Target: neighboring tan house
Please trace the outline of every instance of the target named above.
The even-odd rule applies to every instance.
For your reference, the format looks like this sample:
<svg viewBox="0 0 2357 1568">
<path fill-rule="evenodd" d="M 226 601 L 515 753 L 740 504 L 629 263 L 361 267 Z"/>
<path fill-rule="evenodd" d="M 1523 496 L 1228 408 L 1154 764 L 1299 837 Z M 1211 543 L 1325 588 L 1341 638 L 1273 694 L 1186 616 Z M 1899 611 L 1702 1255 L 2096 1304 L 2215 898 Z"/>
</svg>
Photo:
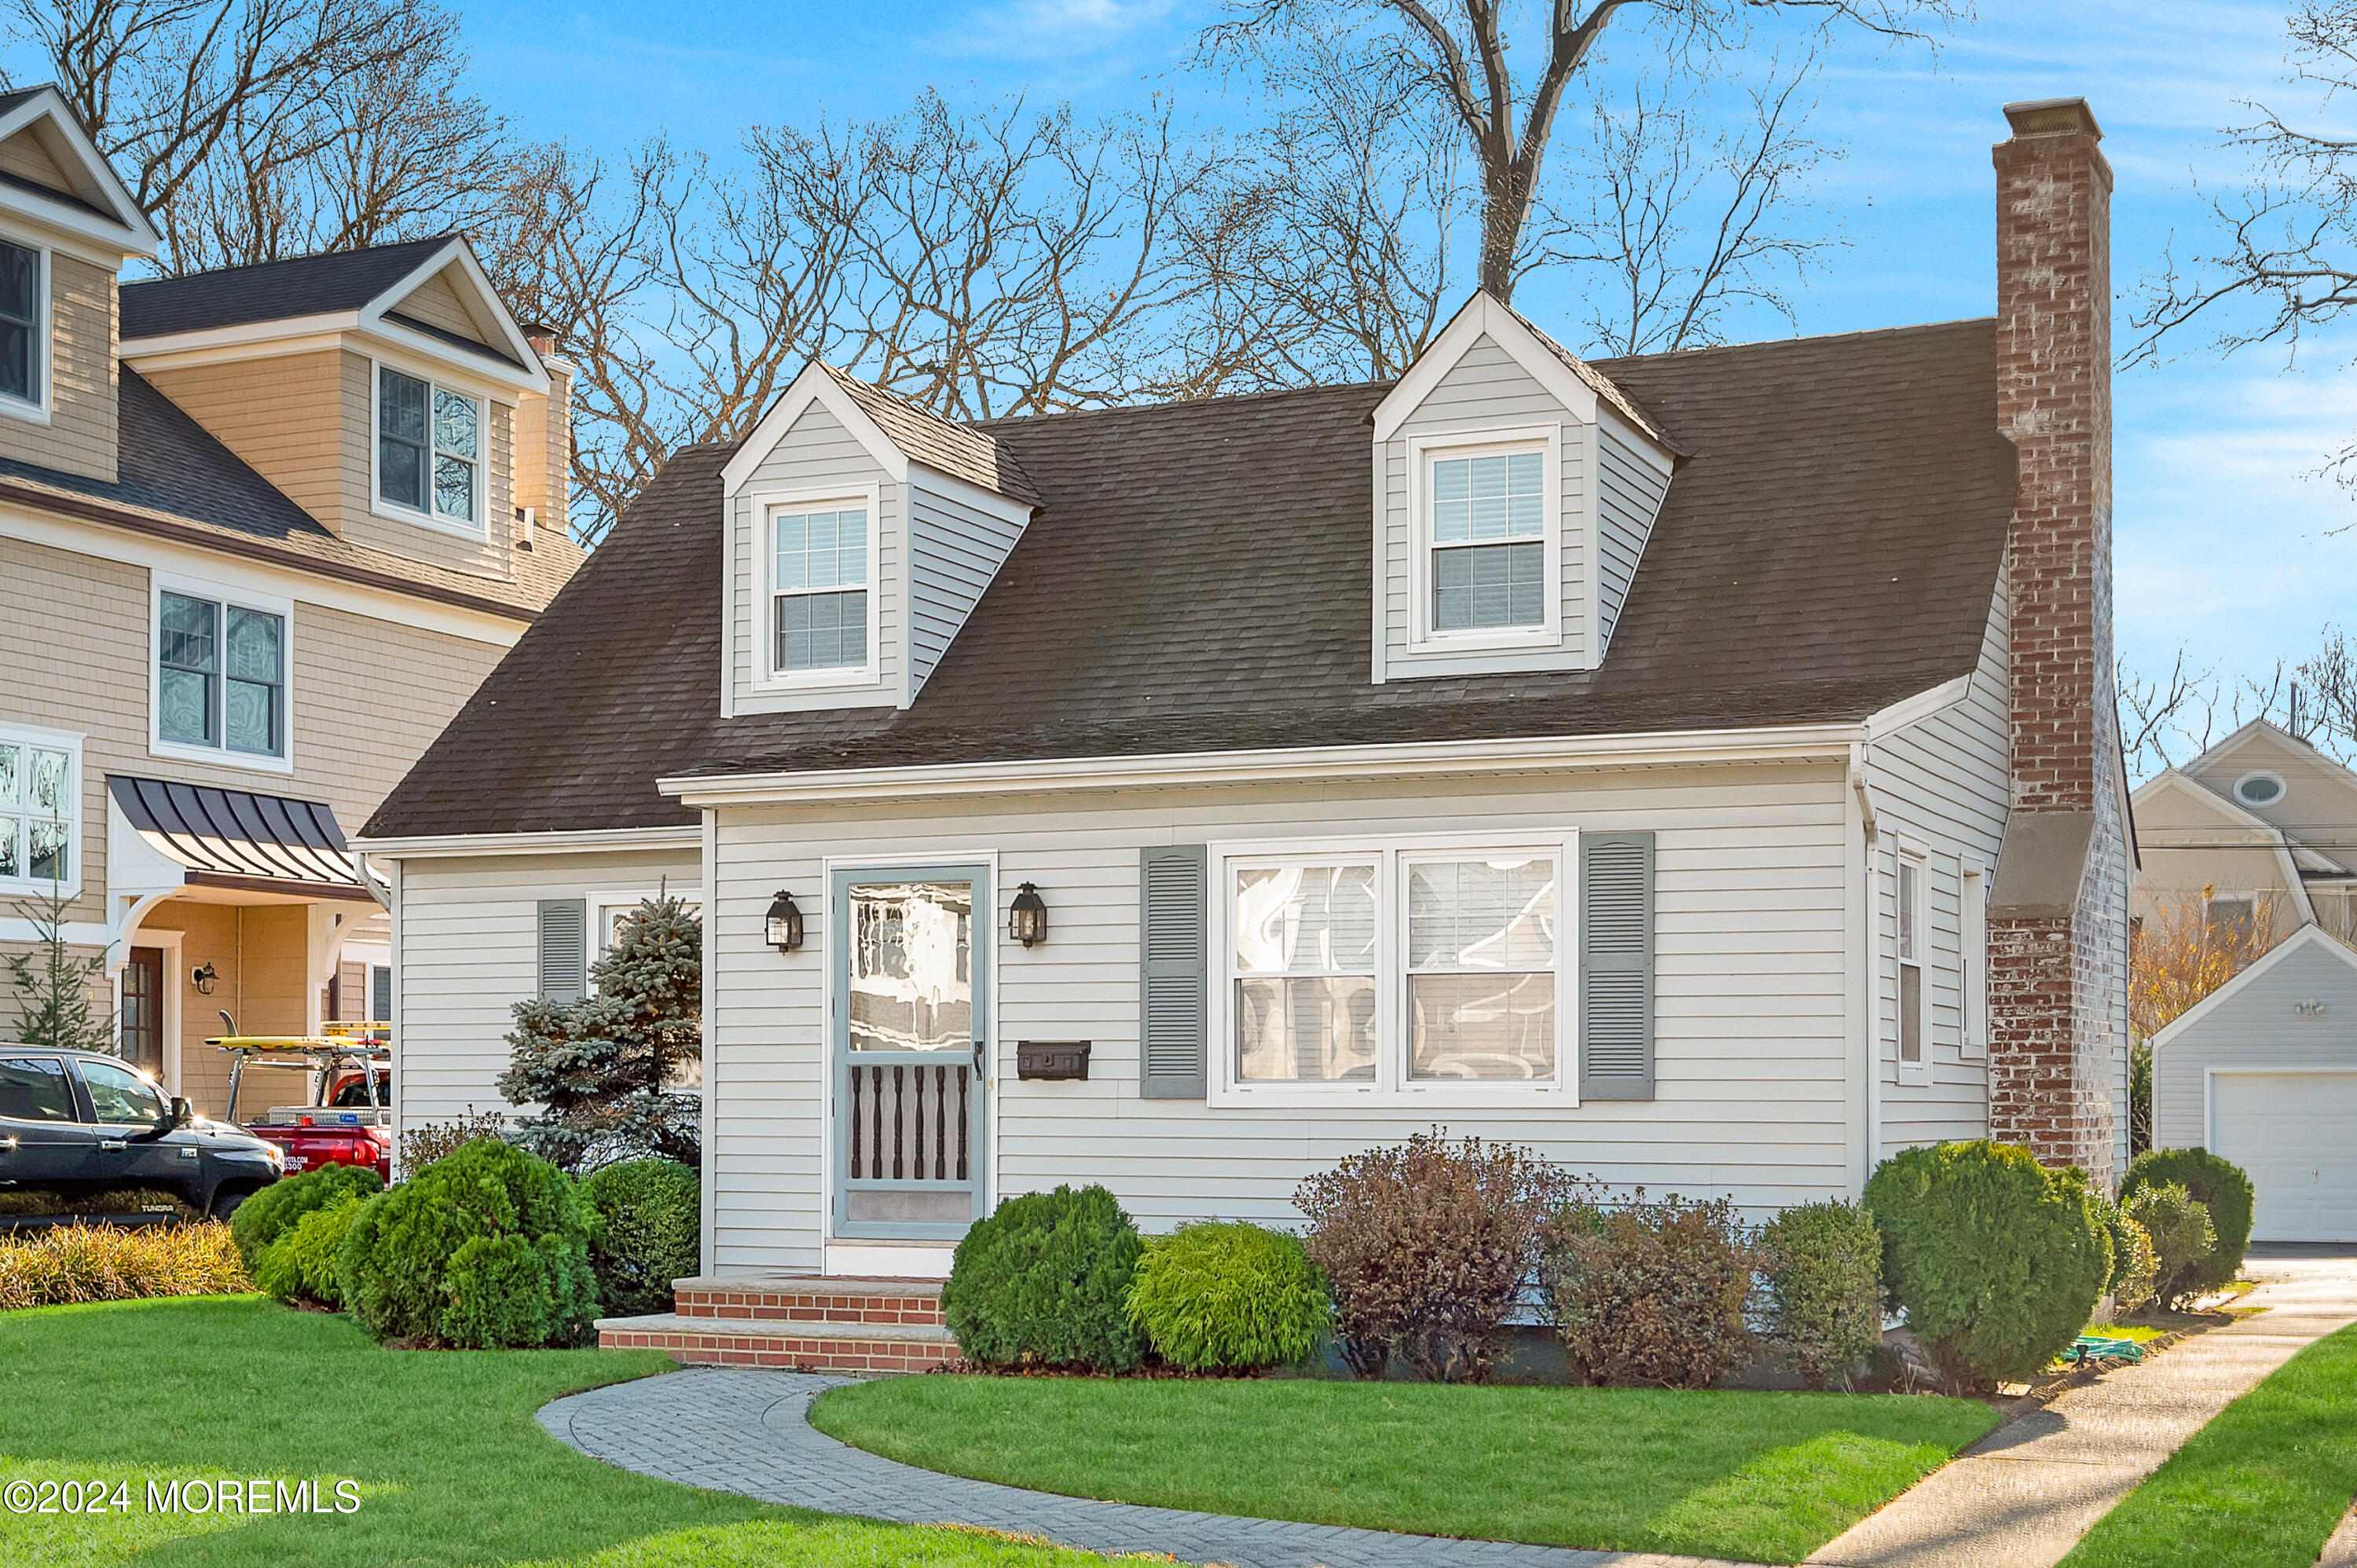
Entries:
<svg viewBox="0 0 2357 1568">
<path fill-rule="evenodd" d="M 226 1009 L 246 1033 L 313 1034 L 325 1020 L 377 1017 L 390 1007 L 390 941 L 380 894 L 358 876 L 342 832 L 368 817 L 581 561 L 566 532 L 566 370 L 528 342 L 457 236 L 165 280 L 118 284 L 119 268 L 156 252 L 157 235 L 52 88 L 0 94 L 0 950 L 17 951 L 37 934 L 25 901 L 59 890 L 71 897 L 65 934 L 81 952 L 102 951 L 125 1054 L 210 1112 L 222 1109 L 227 1064 L 202 1044 Z"/>
<path fill-rule="evenodd" d="M 2357 888 L 2357 773 L 2264 719 L 2142 785 L 2134 795 L 2136 833 L 2142 858 L 2131 905 L 2142 921 L 2255 922 L 2274 944 L 2266 954 L 2153 1036 L 2153 1136 L 2157 1147 L 2204 1146 L 2244 1167 L 2257 1188 L 2254 1239 L 2284 1241 L 2357 1241 L 2357 953 L 2350 948 Z"/>
<path fill-rule="evenodd" d="M 1997 318 L 1584 363 L 1497 301 L 1475 295 L 1400 381 L 957 426 L 813 365 L 739 444 L 680 451 L 367 827 L 362 847 L 393 882 L 400 1124 L 498 1108 L 511 1004 L 535 993 L 573 997 L 612 913 L 666 883 L 705 909 L 706 1272 L 940 1276 L 967 1224 L 1006 1194 L 1101 1181 L 1150 1230 L 1211 1214 L 1293 1222 L 1296 1184 L 1344 1155 L 1432 1128 L 1511 1140 L 1598 1177 L 1770 1208 L 1847 1193 L 1900 1146 L 1991 1133 L 2111 1181 L 2124 1155 L 2127 844 L 2111 685 L 2107 169 L 2084 102 L 2015 105 L 1997 160 Z"/>
</svg>

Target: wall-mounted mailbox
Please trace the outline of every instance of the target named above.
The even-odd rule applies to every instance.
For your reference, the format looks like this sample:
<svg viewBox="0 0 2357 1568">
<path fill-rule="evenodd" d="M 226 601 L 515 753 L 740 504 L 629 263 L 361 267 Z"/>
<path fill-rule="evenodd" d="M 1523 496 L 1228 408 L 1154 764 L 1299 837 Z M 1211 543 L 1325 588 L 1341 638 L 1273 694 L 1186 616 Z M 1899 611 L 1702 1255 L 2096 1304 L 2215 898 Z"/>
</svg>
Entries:
<svg viewBox="0 0 2357 1568">
<path fill-rule="evenodd" d="M 1023 1040 L 1017 1042 L 1017 1071 L 1019 1079 L 1071 1080 L 1087 1079 L 1092 1041 L 1043 1041 Z"/>
</svg>

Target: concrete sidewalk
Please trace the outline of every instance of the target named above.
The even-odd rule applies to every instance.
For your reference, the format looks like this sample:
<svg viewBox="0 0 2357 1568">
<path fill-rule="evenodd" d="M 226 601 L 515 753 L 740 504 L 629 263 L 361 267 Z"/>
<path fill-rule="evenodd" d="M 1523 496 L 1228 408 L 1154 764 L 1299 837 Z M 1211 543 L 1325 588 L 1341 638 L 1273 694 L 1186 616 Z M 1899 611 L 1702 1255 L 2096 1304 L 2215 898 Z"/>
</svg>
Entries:
<svg viewBox="0 0 2357 1568">
<path fill-rule="evenodd" d="M 2306 1345 L 2357 1320 L 2357 1254 L 2317 1251 L 2251 1257 L 2245 1274 L 2263 1283 L 2242 1305 L 2269 1309 L 2179 1344 L 2147 1363 L 2119 1369 L 1990 1434 L 1955 1461 L 1821 1549 L 1808 1563 L 1842 1568 L 2050 1568 L 2101 1519 L 2201 1427 Z"/>
</svg>

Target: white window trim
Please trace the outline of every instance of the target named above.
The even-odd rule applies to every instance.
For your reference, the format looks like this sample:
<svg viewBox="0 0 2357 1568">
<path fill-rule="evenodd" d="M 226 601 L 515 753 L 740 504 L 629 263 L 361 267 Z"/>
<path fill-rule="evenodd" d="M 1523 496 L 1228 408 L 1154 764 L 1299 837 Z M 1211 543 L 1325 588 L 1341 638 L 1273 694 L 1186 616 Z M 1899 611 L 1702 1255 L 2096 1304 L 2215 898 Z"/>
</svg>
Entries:
<svg viewBox="0 0 2357 1568">
<path fill-rule="evenodd" d="M 2231 790 L 2232 796 L 2236 804 L 2250 810 L 2260 810 L 2281 805 L 2288 794 L 2288 782 L 2278 773 L 2266 768 L 2248 772 L 2237 778 Z M 2254 802 L 2245 799 L 2243 794 L 2244 786 L 2256 779 L 2271 780 L 2276 787 L 2276 793 L 2266 801 Z"/>
<path fill-rule="evenodd" d="M 1214 843 L 1209 846 L 1207 1056 L 1209 1068 L 1208 1103 L 1214 1107 L 1367 1108 L 1577 1106 L 1578 858 L 1576 832 L 1556 832 L 1314 838 Z M 1407 1079 L 1406 862 L 1469 854 L 1484 857 L 1546 855 L 1555 859 L 1556 933 L 1555 1075 L 1551 1080 L 1415 1081 Z M 1232 919 L 1234 875 L 1240 868 L 1310 862 L 1374 862 L 1377 891 L 1376 1013 L 1376 1076 L 1371 1082 L 1242 1082 L 1237 1074 Z"/>
<path fill-rule="evenodd" d="M 630 891 L 590 892 L 586 897 L 589 919 L 585 973 L 585 993 L 596 995 L 595 981 L 587 974 L 606 953 L 605 936 L 611 915 L 618 910 L 635 909 L 639 905 L 662 896 L 662 889 L 651 886 Z M 702 918 L 701 890 L 692 888 L 684 892 L 673 892 L 670 895 Z"/>
<path fill-rule="evenodd" d="M 744 498 L 750 510 L 752 548 L 758 557 L 754 577 L 759 588 L 749 628 L 754 641 L 752 690 L 762 692 L 859 690 L 882 684 L 881 611 L 883 596 L 881 485 L 872 483 L 813 490 L 750 492 Z M 865 666 L 783 671 L 775 668 L 776 634 L 770 616 L 777 592 L 772 518 L 775 512 L 847 507 L 865 506 L 867 513 L 867 659 Z"/>
<path fill-rule="evenodd" d="M 47 425 L 52 422 L 55 375 L 53 359 L 54 319 L 52 282 L 56 250 L 49 243 L 12 233 L 0 233 L 0 240 L 37 253 L 36 338 L 32 347 L 33 369 L 38 380 L 39 397 L 29 401 L 0 393 L 0 413 L 27 423 Z"/>
<path fill-rule="evenodd" d="M 478 542 L 488 542 L 490 535 L 492 412 L 495 400 L 481 385 L 451 377 L 445 371 L 423 367 L 420 363 L 380 355 L 370 357 L 370 413 L 367 435 L 370 510 L 375 517 L 426 528 Z M 430 509 L 414 510 L 383 499 L 380 480 L 380 450 L 382 371 L 387 369 L 427 383 L 429 495 L 431 485 L 433 398 L 436 390 L 473 399 L 478 406 L 479 455 L 477 460 L 479 480 L 475 497 L 476 519 L 465 525 Z"/>
<path fill-rule="evenodd" d="M 146 651 L 146 682 L 149 694 L 148 736 L 150 756 L 283 775 L 295 772 L 296 690 L 296 621 L 292 599 L 236 588 L 219 583 L 151 571 L 149 637 Z M 221 745 L 210 746 L 164 739 L 160 727 L 160 622 L 162 596 L 167 591 L 231 607 L 280 616 L 284 628 L 282 650 L 285 703 L 284 755 L 272 757 L 230 749 L 226 743 L 225 714 Z M 223 672 L 216 678 L 226 682 L 226 657 L 223 648 Z M 226 638 L 226 614 L 221 634 Z"/>
<path fill-rule="evenodd" d="M 1562 641 L 1562 427 L 1559 424 L 1500 430 L 1410 437 L 1406 443 L 1410 495 L 1409 562 L 1410 626 L 1408 657 L 1554 647 Z M 1534 449 L 1543 453 L 1542 507 L 1544 596 L 1541 623 L 1528 627 L 1439 631 L 1432 628 L 1432 521 L 1431 470 L 1436 459 Z"/>
<path fill-rule="evenodd" d="M 83 753 L 85 736 L 80 732 L 62 731 L 10 722 L 0 722 L 0 740 L 68 753 L 69 757 L 66 799 L 70 804 L 64 819 L 70 835 L 70 875 L 54 886 L 69 899 L 80 896 L 83 886 L 87 836 L 84 828 L 84 792 Z M 11 899 L 48 896 L 53 885 L 49 881 L 30 876 L 29 841 L 21 864 L 27 875 L 0 878 L 0 893 Z M 5 815 L 36 820 L 29 811 L 9 807 Z"/>
<path fill-rule="evenodd" d="M 1934 993 L 1932 983 L 1934 970 L 1931 961 L 1934 946 L 1930 923 L 1930 857 L 1922 846 L 1902 840 L 1896 845 L 1891 874 L 1892 914 L 1892 1058 L 1899 1085 L 1919 1087 L 1931 1084 L 1933 1050 Z M 1920 1059 L 1910 1064 L 1904 1058 L 1903 971 L 1911 966 L 1918 970 Z M 1916 957 L 1905 959 L 1900 940 L 1901 913 L 1900 903 L 1905 887 L 1902 868 L 1911 866 L 1915 874 L 1915 907 L 1912 912 L 1917 941 Z"/>
<path fill-rule="evenodd" d="M 1988 975 L 1986 903 L 1989 877 L 1986 867 L 1960 861 L 1959 908 L 1960 1058 L 1968 1060 L 1986 1060 L 1989 1042 Z"/>
</svg>

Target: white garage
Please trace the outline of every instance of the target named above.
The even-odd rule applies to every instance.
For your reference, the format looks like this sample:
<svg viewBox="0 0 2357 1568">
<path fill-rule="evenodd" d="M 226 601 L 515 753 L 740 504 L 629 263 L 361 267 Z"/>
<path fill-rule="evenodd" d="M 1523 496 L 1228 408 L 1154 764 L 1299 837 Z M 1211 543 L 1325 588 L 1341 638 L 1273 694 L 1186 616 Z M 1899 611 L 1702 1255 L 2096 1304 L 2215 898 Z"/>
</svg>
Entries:
<svg viewBox="0 0 2357 1568">
<path fill-rule="evenodd" d="M 2154 1037 L 2154 1138 L 2158 1147 L 2205 1146 L 2245 1169 L 2256 1187 L 2253 1240 L 2274 1241 L 2357 1241 L 2357 951 L 2309 925 Z"/>
</svg>

